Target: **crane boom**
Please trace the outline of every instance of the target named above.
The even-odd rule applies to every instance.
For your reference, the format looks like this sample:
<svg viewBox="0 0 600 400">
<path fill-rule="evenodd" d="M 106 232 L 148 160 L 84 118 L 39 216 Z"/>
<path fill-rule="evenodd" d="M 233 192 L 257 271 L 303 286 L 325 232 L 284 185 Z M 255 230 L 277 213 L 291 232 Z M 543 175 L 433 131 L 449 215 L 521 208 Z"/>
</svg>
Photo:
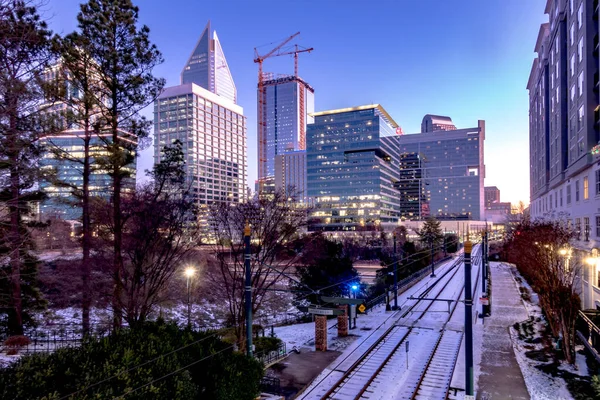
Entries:
<svg viewBox="0 0 600 400">
<path fill-rule="evenodd" d="M 258 130 L 257 134 L 258 138 L 258 173 L 259 197 L 264 193 L 264 187 L 267 176 L 266 163 L 267 165 L 267 148 L 266 144 L 267 138 L 265 117 L 266 119 L 265 111 L 266 97 L 263 73 L 263 61 L 271 57 L 275 57 L 285 55 L 294 55 L 294 72 L 296 77 L 298 77 L 298 54 L 304 52 L 311 52 L 313 48 L 299 50 L 297 44 L 294 51 L 281 51 L 282 47 L 288 43 L 301 33 L 297 32 L 283 41 L 269 52 L 263 55 L 259 54 L 257 48 L 253 49 L 255 57 L 253 61 L 258 64 L 258 113 L 257 118 Z M 304 124 L 300 124 L 300 148 L 303 149 L 305 140 Z M 300 91 L 300 115 L 304 115 L 304 91 Z"/>
<path fill-rule="evenodd" d="M 257 63 L 261 63 L 266 59 L 272 56 L 278 50 L 290 41 L 295 37 L 300 34 L 300 32 L 296 32 L 296 33 L 290 36 L 273 49 L 265 55 L 261 56 L 258 53 L 257 48 L 253 49 L 255 50 L 255 57 L 254 62 Z"/>
</svg>

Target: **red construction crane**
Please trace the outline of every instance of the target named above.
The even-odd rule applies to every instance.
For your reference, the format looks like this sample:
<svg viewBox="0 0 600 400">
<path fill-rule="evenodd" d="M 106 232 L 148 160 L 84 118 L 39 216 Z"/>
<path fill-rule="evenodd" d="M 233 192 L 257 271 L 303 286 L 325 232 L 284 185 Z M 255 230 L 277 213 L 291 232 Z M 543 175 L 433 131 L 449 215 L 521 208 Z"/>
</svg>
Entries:
<svg viewBox="0 0 600 400">
<path fill-rule="evenodd" d="M 265 102 L 266 104 L 265 96 L 263 70 L 263 61 L 269 58 L 286 55 L 294 55 L 294 75 L 298 78 L 298 54 L 304 52 L 310 52 L 314 48 L 300 49 L 295 44 L 295 50 L 291 51 L 285 51 L 281 52 L 282 47 L 291 41 L 295 37 L 301 33 L 297 32 L 290 36 L 270 51 L 264 55 L 260 56 L 256 48 L 254 49 L 255 55 L 254 63 L 258 63 L 258 127 L 258 141 L 259 145 L 258 154 L 258 159 L 259 195 L 263 190 L 264 178 L 266 174 L 267 149 L 266 142 Z M 300 140 L 301 144 L 301 148 L 304 148 L 305 138 L 305 134 L 303 124 L 301 124 Z M 300 98 L 301 106 L 300 115 L 304 115 L 304 91 L 302 90 L 300 94 Z"/>
</svg>

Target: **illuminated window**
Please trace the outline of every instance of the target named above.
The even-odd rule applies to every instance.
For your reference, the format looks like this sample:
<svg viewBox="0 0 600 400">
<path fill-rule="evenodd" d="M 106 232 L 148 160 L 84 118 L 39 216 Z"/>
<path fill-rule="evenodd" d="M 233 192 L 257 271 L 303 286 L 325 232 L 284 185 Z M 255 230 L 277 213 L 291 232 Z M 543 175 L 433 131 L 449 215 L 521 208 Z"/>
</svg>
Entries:
<svg viewBox="0 0 600 400">
<path fill-rule="evenodd" d="M 589 185 L 588 178 L 586 175 L 583 179 L 583 192 L 584 190 L 583 196 L 584 200 L 587 200 L 589 197 Z"/>
</svg>

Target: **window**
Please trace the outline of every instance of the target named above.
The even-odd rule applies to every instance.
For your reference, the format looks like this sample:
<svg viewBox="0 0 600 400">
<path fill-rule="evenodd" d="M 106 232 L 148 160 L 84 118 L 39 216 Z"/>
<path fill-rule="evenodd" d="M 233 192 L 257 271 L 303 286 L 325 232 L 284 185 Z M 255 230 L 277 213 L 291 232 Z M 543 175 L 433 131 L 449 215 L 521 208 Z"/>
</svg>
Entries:
<svg viewBox="0 0 600 400">
<path fill-rule="evenodd" d="M 596 216 L 596 237 L 600 238 L 600 216 Z"/>
<path fill-rule="evenodd" d="M 561 187 L 560 192 L 560 205 L 562 208 L 563 204 L 563 190 Z"/>
<path fill-rule="evenodd" d="M 581 220 L 580 218 L 576 218 L 575 221 L 575 235 L 577 240 L 580 240 L 581 238 Z"/>
<path fill-rule="evenodd" d="M 570 0 L 570 5 L 569 9 L 571 14 L 573 14 L 574 10 L 574 0 Z"/>
<path fill-rule="evenodd" d="M 566 203 L 567 205 L 571 204 L 571 186 L 569 185 L 567 185 L 566 190 Z"/>
<path fill-rule="evenodd" d="M 581 28 L 583 24 L 583 3 L 581 3 L 578 9 L 577 17 L 578 23 L 578 29 L 582 29 Z"/>
<path fill-rule="evenodd" d="M 580 189 L 579 180 L 576 180 L 575 183 L 575 200 L 577 203 L 580 199 Z"/>
<path fill-rule="evenodd" d="M 584 224 L 584 239 L 585 241 L 589 241 L 590 226 L 590 222 L 589 217 L 585 217 L 583 218 Z"/>
<path fill-rule="evenodd" d="M 574 44 L 575 32 L 575 27 L 573 22 L 570 27 L 570 44 L 572 45 Z"/>
<path fill-rule="evenodd" d="M 578 83 L 577 81 L 578 91 L 578 96 L 581 96 L 583 93 L 583 71 L 581 71 L 578 77 Z"/>
<path fill-rule="evenodd" d="M 600 195 L 600 170 L 596 170 L 595 173 L 595 182 L 596 190 L 595 194 L 598 195 Z"/>
<path fill-rule="evenodd" d="M 584 200 L 590 199 L 589 198 L 589 185 L 588 178 L 586 175 L 583 179 L 583 196 Z"/>
<path fill-rule="evenodd" d="M 572 54 L 570 61 L 570 75 L 573 76 L 574 76 L 575 72 L 575 54 Z"/>
<path fill-rule="evenodd" d="M 583 38 L 582 36 L 579 40 L 578 45 L 578 62 L 581 62 L 583 57 Z"/>
<path fill-rule="evenodd" d="M 578 111 L 578 130 L 579 130 L 583 127 L 584 117 L 584 107 L 585 106 L 581 105 Z"/>
<path fill-rule="evenodd" d="M 575 85 L 572 85 L 569 92 L 570 98 L 570 105 L 571 107 L 574 103 L 575 97 Z"/>
</svg>

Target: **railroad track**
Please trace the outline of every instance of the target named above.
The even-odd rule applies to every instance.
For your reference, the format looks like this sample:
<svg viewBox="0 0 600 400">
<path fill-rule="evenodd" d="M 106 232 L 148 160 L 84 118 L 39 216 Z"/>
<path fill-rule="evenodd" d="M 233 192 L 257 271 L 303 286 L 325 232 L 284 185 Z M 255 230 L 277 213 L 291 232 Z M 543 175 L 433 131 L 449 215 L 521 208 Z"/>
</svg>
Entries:
<svg viewBox="0 0 600 400">
<path fill-rule="evenodd" d="M 462 255 L 431 285 L 422 290 L 414 301 L 403 309 L 397 321 L 385 331 L 381 337 L 371 342 L 363 355 L 352 362 L 342 362 L 309 391 L 302 395 L 302 399 L 425 399 L 446 398 L 462 340 L 463 332 L 444 329 L 452 316 L 464 290 L 464 283 L 456 296 L 456 287 L 449 286 L 456 278 L 463 261 Z M 447 318 L 437 330 L 420 326 L 420 321 L 434 308 L 439 308 L 440 302 L 426 300 L 441 297 L 445 293 L 453 297 L 452 307 Z M 411 351 L 411 364 L 405 347 L 407 343 L 419 343 Z M 477 271 L 474 288 L 479 276 Z M 329 390 L 322 388 L 329 385 Z"/>
</svg>

